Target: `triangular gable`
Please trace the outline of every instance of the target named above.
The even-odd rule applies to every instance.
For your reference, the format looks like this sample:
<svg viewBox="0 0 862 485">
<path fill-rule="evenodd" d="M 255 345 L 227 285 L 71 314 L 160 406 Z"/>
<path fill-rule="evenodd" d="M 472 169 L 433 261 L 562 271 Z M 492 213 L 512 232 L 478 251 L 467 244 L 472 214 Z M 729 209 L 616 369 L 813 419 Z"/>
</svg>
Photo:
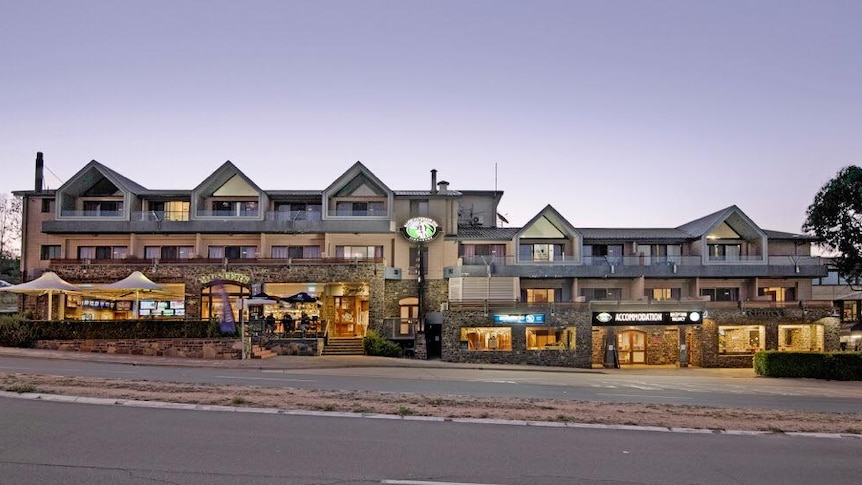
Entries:
<svg viewBox="0 0 862 485">
<path fill-rule="evenodd" d="M 580 239 L 581 235 L 563 216 L 550 205 L 547 206 L 523 226 L 516 237 L 521 238 L 551 238 L 556 239 L 565 238 Z"/>
<path fill-rule="evenodd" d="M 264 192 L 230 161 L 227 161 L 215 171 L 195 188 L 193 193 L 201 197 L 207 197 L 215 195 L 217 191 L 222 190 L 226 185 L 230 183 L 230 187 L 223 190 L 230 190 L 234 188 L 245 192 L 231 195 L 250 196 L 259 196 Z"/>
<path fill-rule="evenodd" d="M 365 166 L 358 161 L 346 171 L 324 190 L 324 197 L 357 195 L 370 196 L 383 196 L 392 197 L 392 191 L 377 177 Z"/>
<path fill-rule="evenodd" d="M 720 237 L 724 234 L 730 235 L 735 234 L 744 239 L 750 240 L 754 239 L 765 238 L 766 234 L 744 213 L 736 206 L 734 205 L 678 227 L 677 229 L 684 231 L 694 237 L 702 237 L 711 236 Z"/>
<path fill-rule="evenodd" d="M 92 160 L 66 182 L 57 189 L 58 196 L 69 196 L 73 197 L 86 196 L 109 196 L 124 195 L 128 193 L 135 194 L 145 193 L 147 189 L 103 165 L 95 160 Z"/>
<path fill-rule="evenodd" d="M 214 191 L 212 195 L 217 197 L 230 196 L 258 196 L 259 194 L 251 184 L 244 178 L 238 175 L 234 175 Z"/>
</svg>

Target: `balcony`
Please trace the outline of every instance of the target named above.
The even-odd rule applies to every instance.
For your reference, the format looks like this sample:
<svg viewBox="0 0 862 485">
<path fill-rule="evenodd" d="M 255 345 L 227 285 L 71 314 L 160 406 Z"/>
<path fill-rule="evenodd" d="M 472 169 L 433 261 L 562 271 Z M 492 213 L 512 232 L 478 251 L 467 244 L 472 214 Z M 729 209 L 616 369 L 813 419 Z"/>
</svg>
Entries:
<svg viewBox="0 0 862 485">
<path fill-rule="evenodd" d="M 107 233 L 121 234 L 126 233 L 232 233 L 315 233 L 338 232 L 391 233 L 390 221 L 386 219 L 323 220 L 312 218 L 290 218 L 288 213 L 273 211 L 264 213 L 263 221 L 259 216 L 238 216 L 232 215 L 219 218 L 214 211 L 203 211 L 208 217 L 204 219 L 183 219 L 183 215 L 189 217 L 187 213 L 175 212 L 133 211 L 129 220 L 108 217 L 104 215 L 87 220 L 52 220 L 42 222 L 42 231 L 49 234 L 68 233 L 88 233 L 92 234 Z"/>
<path fill-rule="evenodd" d="M 665 256 L 585 257 L 578 261 L 569 255 L 565 255 L 558 261 L 530 261 L 518 260 L 511 255 L 500 257 L 483 256 L 461 257 L 459 266 L 447 267 L 444 273 L 451 276 L 484 276 L 548 278 L 592 278 L 615 277 L 621 278 L 648 277 L 684 278 L 705 277 L 729 278 L 734 277 L 786 277 L 814 278 L 826 276 L 826 268 L 820 257 L 804 256 L 739 257 L 733 260 L 707 261 L 701 256 Z"/>
</svg>

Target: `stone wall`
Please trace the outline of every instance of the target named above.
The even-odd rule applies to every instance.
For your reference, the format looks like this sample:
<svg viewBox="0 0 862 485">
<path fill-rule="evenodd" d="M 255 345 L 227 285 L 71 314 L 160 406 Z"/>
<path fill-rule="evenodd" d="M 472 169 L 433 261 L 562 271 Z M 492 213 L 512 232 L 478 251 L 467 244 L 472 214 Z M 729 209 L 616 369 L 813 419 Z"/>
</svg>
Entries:
<svg viewBox="0 0 862 485">
<path fill-rule="evenodd" d="M 265 348 L 274 352 L 279 355 L 310 356 L 320 356 L 323 348 L 322 339 L 301 339 L 277 340 L 271 340 L 264 345 Z"/>
<path fill-rule="evenodd" d="M 116 354 L 203 359 L 224 360 L 240 360 L 242 355 L 240 339 L 85 339 L 78 340 L 40 340 L 36 342 L 36 349 Z"/>
</svg>

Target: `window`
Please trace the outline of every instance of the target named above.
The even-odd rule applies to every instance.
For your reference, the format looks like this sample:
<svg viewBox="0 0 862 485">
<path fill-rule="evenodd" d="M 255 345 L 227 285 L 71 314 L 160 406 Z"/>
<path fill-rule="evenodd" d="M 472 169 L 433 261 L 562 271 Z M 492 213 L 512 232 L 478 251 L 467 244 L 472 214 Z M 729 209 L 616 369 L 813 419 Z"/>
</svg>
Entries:
<svg viewBox="0 0 862 485">
<path fill-rule="evenodd" d="M 426 198 L 422 200 L 410 200 L 410 217 L 429 217 L 429 202 Z"/>
<path fill-rule="evenodd" d="M 824 348 L 824 329 L 823 325 L 809 324 L 797 324 L 793 325 L 778 325 L 779 341 L 779 351 L 814 352 L 821 352 Z"/>
<path fill-rule="evenodd" d="M 144 259 L 174 260 L 179 259 L 191 259 L 194 254 L 194 246 L 145 246 L 144 251 Z"/>
<path fill-rule="evenodd" d="M 709 261 L 739 261 L 741 253 L 741 244 L 709 244 L 708 247 Z"/>
<path fill-rule="evenodd" d="M 701 288 L 701 296 L 709 296 L 711 301 L 717 301 L 732 302 L 739 301 L 739 288 Z"/>
<path fill-rule="evenodd" d="M 43 260 L 57 259 L 61 258 L 61 245 L 42 245 L 40 253 L 40 259 Z"/>
<path fill-rule="evenodd" d="M 511 327 L 461 327 L 460 336 L 462 350 L 473 351 L 512 351 Z"/>
<path fill-rule="evenodd" d="M 257 258 L 257 246 L 208 246 L 208 258 L 213 259 L 221 259 L 225 258 L 230 259 L 253 259 Z"/>
<path fill-rule="evenodd" d="M 573 328 L 526 327 L 526 350 L 559 350 L 572 349 L 576 348 L 575 343 L 576 330 Z"/>
<path fill-rule="evenodd" d="M 150 211 L 148 215 L 150 220 L 161 221 L 189 221 L 190 203 L 186 201 L 155 201 L 148 204 Z"/>
<path fill-rule="evenodd" d="M 113 200 L 109 201 L 103 200 L 85 200 L 83 203 L 83 216 L 117 216 L 122 215 L 123 209 L 123 202 Z"/>
<path fill-rule="evenodd" d="M 600 300 L 622 300 L 622 288 L 581 288 L 581 294 L 585 299 L 585 301 Z"/>
<path fill-rule="evenodd" d="M 342 200 L 335 203 L 335 215 L 340 216 L 381 216 L 386 215 L 384 201 L 371 201 L 367 200 L 359 201 L 346 201 Z"/>
<path fill-rule="evenodd" d="M 313 220 L 321 220 L 322 205 L 318 203 L 291 202 L 293 203 L 284 203 L 276 205 L 277 216 L 277 220 L 282 221 Z"/>
<path fill-rule="evenodd" d="M 408 273 L 411 275 L 415 275 L 419 274 L 419 265 L 420 261 L 418 248 L 412 245 L 409 249 L 409 262 Z M 423 245 L 422 248 L 422 275 L 426 275 L 428 267 L 428 247 Z"/>
<path fill-rule="evenodd" d="M 50 199 L 41 199 L 41 212 L 44 213 L 49 213 L 53 212 L 54 202 L 54 200 Z"/>
<path fill-rule="evenodd" d="M 563 260 L 563 244 L 521 244 L 519 247 L 519 260 L 523 261 L 546 262 Z"/>
<path fill-rule="evenodd" d="M 529 303 L 553 303 L 562 299 L 562 288 L 537 289 L 529 288 L 522 290 L 522 298 Z"/>
<path fill-rule="evenodd" d="M 737 355 L 742 354 L 752 354 L 762 349 L 762 344 L 765 340 L 765 327 L 757 325 L 743 326 L 718 326 L 719 354 Z"/>
<path fill-rule="evenodd" d="M 253 200 L 251 201 L 212 201 L 211 206 L 213 216 L 231 217 L 235 216 L 248 217 L 258 216 L 259 212 L 258 200 Z"/>
<path fill-rule="evenodd" d="M 758 296 L 762 297 L 766 296 L 770 297 L 772 302 L 781 302 L 796 301 L 796 287 L 762 287 L 758 289 Z"/>
<path fill-rule="evenodd" d="M 273 246 L 271 249 L 271 258 L 288 259 L 320 259 L 320 250 L 319 246 Z"/>
<path fill-rule="evenodd" d="M 336 258 L 361 259 L 368 259 L 383 258 L 383 246 L 336 246 Z"/>
<path fill-rule="evenodd" d="M 646 299 L 659 301 L 670 300 L 679 300 L 681 297 L 681 288 L 648 288 L 644 290 Z"/>
<path fill-rule="evenodd" d="M 79 246 L 77 249 L 77 255 L 78 259 L 100 259 L 104 260 L 111 259 L 125 259 L 128 255 L 128 250 L 127 246 Z"/>
<path fill-rule="evenodd" d="M 611 245 L 596 244 L 592 245 L 584 245 L 584 262 L 588 264 L 618 264 L 622 261 L 623 251 L 623 245 Z"/>
</svg>

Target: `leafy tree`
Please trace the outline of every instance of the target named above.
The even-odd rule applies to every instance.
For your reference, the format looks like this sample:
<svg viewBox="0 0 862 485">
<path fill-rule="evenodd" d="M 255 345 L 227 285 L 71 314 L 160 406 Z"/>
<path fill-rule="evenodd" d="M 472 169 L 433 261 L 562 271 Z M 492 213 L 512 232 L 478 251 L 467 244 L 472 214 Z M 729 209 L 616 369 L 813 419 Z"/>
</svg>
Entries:
<svg viewBox="0 0 862 485">
<path fill-rule="evenodd" d="M 20 260 L 20 246 L 22 211 L 22 200 L 17 197 L 10 196 L 6 194 L 0 194 L 0 279 L 5 279 L 11 282 L 17 282 L 20 276 L 19 264 Z"/>
<path fill-rule="evenodd" d="M 855 166 L 848 166 L 839 171 L 837 175 L 820 189 L 811 205 L 807 208 L 807 217 L 802 227 L 803 231 L 810 232 L 822 240 L 822 245 L 828 249 L 837 253 L 833 260 L 838 271 L 848 282 L 854 290 L 862 289 L 862 168 Z"/>
</svg>

